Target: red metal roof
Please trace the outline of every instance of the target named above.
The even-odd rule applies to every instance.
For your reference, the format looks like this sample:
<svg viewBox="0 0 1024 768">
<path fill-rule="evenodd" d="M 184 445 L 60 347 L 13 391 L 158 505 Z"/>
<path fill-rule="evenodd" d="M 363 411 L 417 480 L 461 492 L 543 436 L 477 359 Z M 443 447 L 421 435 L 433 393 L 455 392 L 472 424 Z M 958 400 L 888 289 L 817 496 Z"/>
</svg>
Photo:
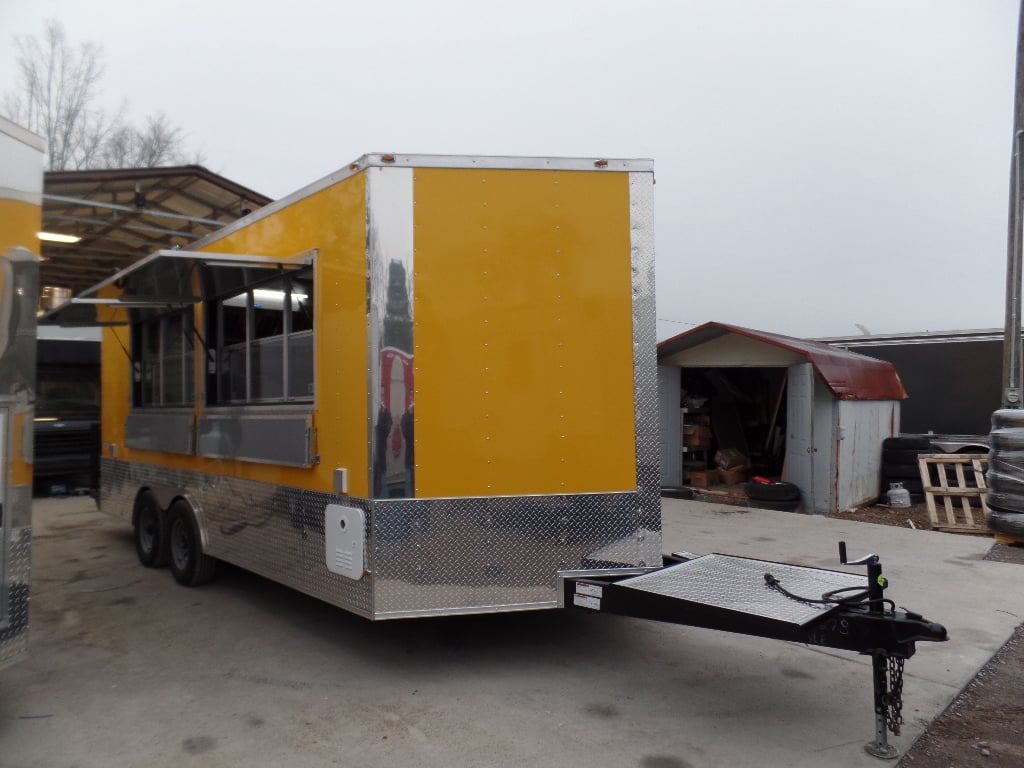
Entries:
<svg viewBox="0 0 1024 768">
<path fill-rule="evenodd" d="M 895 368 L 891 363 L 817 342 L 714 322 L 709 322 L 658 343 L 658 360 L 729 334 L 736 334 L 802 355 L 807 362 L 811 363 L 822 379 L 839 400 L 902 400 L 908 397 Z"/>
</svg>

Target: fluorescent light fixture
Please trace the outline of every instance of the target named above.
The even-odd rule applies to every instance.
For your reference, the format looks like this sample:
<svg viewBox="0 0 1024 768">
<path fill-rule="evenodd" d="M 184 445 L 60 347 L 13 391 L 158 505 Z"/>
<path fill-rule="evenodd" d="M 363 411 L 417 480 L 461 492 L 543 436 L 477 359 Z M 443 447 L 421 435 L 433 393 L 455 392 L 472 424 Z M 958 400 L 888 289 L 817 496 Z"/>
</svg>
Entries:
<svg viewBox="0 0 1024 768">
<path fill-rule="evenodd" d="M 78 236 L 40 231 L 38 234 L 38 238 L 44 241 L 69 244 L 78 243 L 82 238 Z"/>
<path fill-rule="evenodd" d="M 278 290 L 258 288 L 252 291 L 255 308 L 278 310 L 283 309 L 285 292 Z M 243 293 L 223 301 L 224 306 L 241 307 L 246 307 L 246 294 Z M 302 303 L 308 299 L 308 295 L 294 291 L 291 295 L 292 310 L 300 309 Z"/>
</svg>

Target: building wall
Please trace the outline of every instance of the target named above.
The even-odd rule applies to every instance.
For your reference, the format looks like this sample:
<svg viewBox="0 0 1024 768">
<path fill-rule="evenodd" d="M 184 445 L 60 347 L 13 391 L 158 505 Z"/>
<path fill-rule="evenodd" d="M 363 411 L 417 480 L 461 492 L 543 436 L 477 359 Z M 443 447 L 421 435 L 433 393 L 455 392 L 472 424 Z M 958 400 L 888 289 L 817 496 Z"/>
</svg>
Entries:
<svg viewBox="0 0 1024 768">
<path fill-rule="evenodd" d="M 982 435 L 989 434 L 992 413 L 1000 407 L 1002 386 L 1002 366 L 1003 344 L 1001 339 L 875 345 L 844 343 L 840 345 L 853 351 L 893 363 L 910 397 L 903 402 L 901 417 L 903 431 L 909 433 L 928 433 Z"/>
</svg>

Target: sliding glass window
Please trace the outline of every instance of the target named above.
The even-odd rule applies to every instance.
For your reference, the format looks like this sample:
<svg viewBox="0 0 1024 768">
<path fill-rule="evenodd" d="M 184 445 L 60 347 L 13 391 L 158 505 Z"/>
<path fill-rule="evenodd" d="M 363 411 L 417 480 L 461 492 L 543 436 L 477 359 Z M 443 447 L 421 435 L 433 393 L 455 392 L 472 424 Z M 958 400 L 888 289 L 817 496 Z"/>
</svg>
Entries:
<svg viewBox="0 0 1024 768">
<path fill-rule="evenodd" d="M 210 377 L 210 404 L 238 404 L 312 401 L 313 395 L 313 286 L 310 270 L 294 274 L 279 276 L 253 284 L 208 303 L 208 312 L 212 325 L 210 332 L 214 363 Z"/>
<path fill-rule="evenodd" d="M 164 406 L 186 406 L 194 404 L 195 396 L 193 327 L 193 309 L 189 309 L 160 314 L 148 314 L 132 324 L 133 404 L 139 407 Z"/>
</svg>

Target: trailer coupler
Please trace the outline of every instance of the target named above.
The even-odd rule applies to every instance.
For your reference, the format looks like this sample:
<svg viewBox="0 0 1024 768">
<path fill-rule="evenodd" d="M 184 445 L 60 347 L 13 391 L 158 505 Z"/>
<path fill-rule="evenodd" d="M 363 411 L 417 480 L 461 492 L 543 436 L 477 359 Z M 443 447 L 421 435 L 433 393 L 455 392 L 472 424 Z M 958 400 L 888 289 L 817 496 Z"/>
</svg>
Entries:
<svg viewBox="0 0 1024 768">
<path fill-rule="evenodd" d="M 847 561 L 845 543 L 839 542 L 840 562 L 845 565 L 864 565 L 867 569 L 867 584 L 861 575 L 718 554 L 698 556 L 679 552 L 666 559 L 665 567 L 653 570 L 601 574 L 563 573 L 564 605 L 590 610 L 846 650 L 871 656 L 874 694 L 875 738 L 864 747 L 873 756 L 890 759 L 899 755 L 886 736 L 900 733 L 904 663 L 915 653 L 917 641 L 946 641 L 947 629 L 915 613 L 897 609 L 883 594 L 888 585 L 877 554 Z"/>
</svg>

